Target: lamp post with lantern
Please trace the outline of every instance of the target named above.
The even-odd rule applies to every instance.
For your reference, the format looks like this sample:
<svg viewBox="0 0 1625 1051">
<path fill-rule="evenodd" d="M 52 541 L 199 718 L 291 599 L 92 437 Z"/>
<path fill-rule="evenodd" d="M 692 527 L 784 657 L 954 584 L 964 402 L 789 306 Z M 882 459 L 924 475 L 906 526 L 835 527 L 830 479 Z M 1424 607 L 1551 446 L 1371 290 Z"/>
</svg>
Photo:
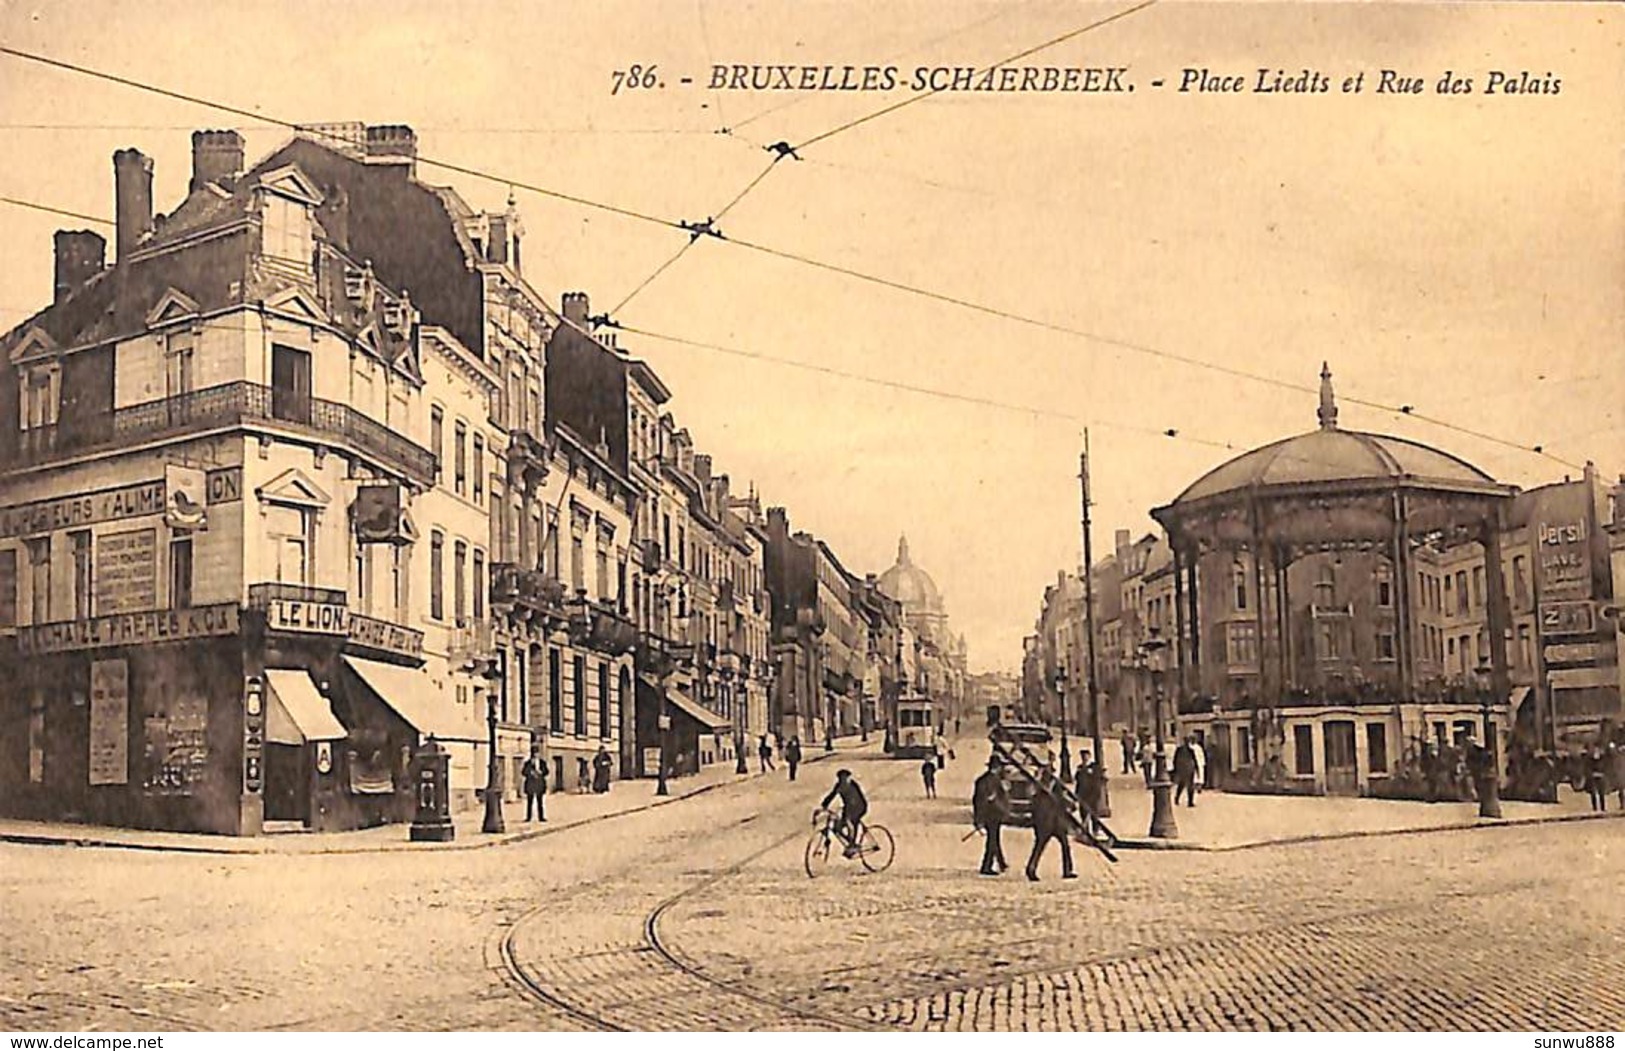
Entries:
<svg viewBox="0 0 1625 1051">
<path fill-rule="evenodd" d="M 1072 773 L 1067 729 L 1068 717 L 1066 688 L 1068 676 L 1065 666 L 1059 666 L 1054 674 L 1054 684 L 1060 701 L 1060 775 L 1063 780 L 1070 781 Z"/>
<path fill-rule="evenodd" d="M 1153 811 L 1148 835 L 1153 838 L 1178 838 L 1178 831 L 1173 808 L 1166 761 L 1164 728 L 1162 655 L 1169 643 L 1160 637 L 1159 629 L 1153 625 L 1148 631 L 1148 638 L 1139 646 L 1145 656 L 1151 679 L 1153 698 L 1153 717 L 1155 721 L 1155 746 L 1152 785 Z"/>
<path fill-rule="evenodd" d="M 498 751 L 498 693 L 494 688 L 487 691 L 488 757 L 488 773 L 485 794 L 485 811 L 482 827 L 482 833 L 499 834 L 506 832 L 502 806 L 503 777 Z M 494 662 L 488 662 L 482 674 L 493 686 L 502 679 L 502 672 Z"/>
</svg>

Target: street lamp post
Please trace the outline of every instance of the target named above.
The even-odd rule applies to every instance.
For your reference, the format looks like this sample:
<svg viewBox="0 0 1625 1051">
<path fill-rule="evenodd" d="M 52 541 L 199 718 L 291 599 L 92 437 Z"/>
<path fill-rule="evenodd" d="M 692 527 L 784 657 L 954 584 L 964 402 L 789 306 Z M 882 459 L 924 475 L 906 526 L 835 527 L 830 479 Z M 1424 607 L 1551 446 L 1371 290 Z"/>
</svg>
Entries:
<svg viewBox="0 0 1625 1051">
<path fill-rule="evenodd" d="M 1055 687 L 1059 696 L 1061 715 L 1060 738 L 1060 775 L 1063 780 L 1070 780 L 1072 771 L 1067 730 L 1068 719 L 1066 690 L 1067 682 L 1067 673 L 1065 667 L 1058 667 L 1055 673 Z"/>
<path fill-rule="evenodd" d="M 1492 719 L 1491 704 L 1493 692 L 1492 668 L 1482 665 L 1478 670 L 1484 743 L 1484 750 L 1478 788 L 1479 802 L 1479 816 L 1486 818 L 1502 818 L 1499 796 L 1500 763 L 1498 758 L 1497 737 Z"/>
<path fill-rule="evenodd" d="M 1155 721 L 1155 747 L 1152 786 L 1153 800 L 1153 812 L 1148 835 L 1153 838 L 1178 838 L 1178 831 L 1171 799 L 1171 784 L 1168 778 L 1165 749 L 1161 653 L 1168 645 L 1167 641 L 1160 638 L 1156 627 L 1151 627 L 1147 641 L 1141 644 L 1147 655 L 1152 682 L 1153 702 L 1153 717 Z"/>
<path fill-rule="evenodd" d="M 502 770 L 497 751 L 498 699 L 494 692 L 488 693 L 488 775 L 485 793 L 485 812 L 482 828 L 483 833 L 500 834 L 506 832 L 501 800 L 502 788 Z"/>
</svg>

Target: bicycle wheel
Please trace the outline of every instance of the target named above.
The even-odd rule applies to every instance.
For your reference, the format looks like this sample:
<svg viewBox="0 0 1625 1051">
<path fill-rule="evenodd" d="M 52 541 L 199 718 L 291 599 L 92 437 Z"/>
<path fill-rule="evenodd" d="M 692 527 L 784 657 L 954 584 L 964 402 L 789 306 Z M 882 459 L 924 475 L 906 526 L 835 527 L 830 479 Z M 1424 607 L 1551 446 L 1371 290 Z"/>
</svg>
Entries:
<svg viewBox="0 0 1625 1051">
<path fill-rule="evenodd" d="M 829 837 L 821 832 L 814 831 L 810 836 L 806 844 L 804 852 L 804 866 L 809 878 L 813 878 L 827 866 L 831 845 Z"/>
<path fill-rule="evenodd" d="M 883 871 L 891 865 L 895 855 L 895 843 L 892 834 L 884 826 L 866 826 L 860 839 L 860 858 L 865 868 L 876 873 Z"/>
</svg>

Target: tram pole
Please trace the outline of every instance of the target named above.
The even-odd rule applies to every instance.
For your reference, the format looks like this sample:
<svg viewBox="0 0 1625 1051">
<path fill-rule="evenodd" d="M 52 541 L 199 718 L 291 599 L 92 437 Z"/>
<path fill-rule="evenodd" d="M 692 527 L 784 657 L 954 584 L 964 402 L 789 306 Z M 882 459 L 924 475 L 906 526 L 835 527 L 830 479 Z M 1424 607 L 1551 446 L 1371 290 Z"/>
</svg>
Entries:
<svg viewBox="0 0 1625 1051">
<path fill-rule="evenodd" d="M 1093 757 L 1099 777 L 1098 816 L 1111 817 L 1107 784 L 1107 766 L 1104 757 L 1097 675 L 1092 570 L 1092 551 L 1090 499 L 1088 431 L 1086 427 L 1083 436 L 1083 450 L 1080 456 L 1080 475 L 1082 511 L 1083 569 L 1085 600 L 1085 628 L 1087 640 L 1087 658 L 1088 700 L 1090 704 Z"/>
</svg>

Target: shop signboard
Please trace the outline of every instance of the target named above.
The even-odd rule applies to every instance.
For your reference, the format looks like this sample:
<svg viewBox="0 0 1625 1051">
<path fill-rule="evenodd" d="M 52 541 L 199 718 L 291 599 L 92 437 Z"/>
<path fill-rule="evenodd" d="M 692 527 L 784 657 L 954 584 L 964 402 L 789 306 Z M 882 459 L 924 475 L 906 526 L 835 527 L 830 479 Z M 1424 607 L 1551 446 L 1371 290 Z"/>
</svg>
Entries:
<svg viewBox="0 0 1625 1051">
<path fill-rule="evenodd" d="M 100 534 L 96 539 L 94 584 L 96 596 L 96 609 L 105 615 L 153 609 L 157 604 L 157 534 L 155 529 L 147 528 L 122 532 Z"/>
<path fill-rule="evenodd" d="M 203 638 L 237 634 L 239 630 L 239 607 L 235 604 L 219 604 L 180 610 L 151 610 L 134 613 L 121 613 L 78 620 L 28 626 L 17 629 L 18 652 L 26 656 L 119 646 L 180 642 Z"/>
</svg>

